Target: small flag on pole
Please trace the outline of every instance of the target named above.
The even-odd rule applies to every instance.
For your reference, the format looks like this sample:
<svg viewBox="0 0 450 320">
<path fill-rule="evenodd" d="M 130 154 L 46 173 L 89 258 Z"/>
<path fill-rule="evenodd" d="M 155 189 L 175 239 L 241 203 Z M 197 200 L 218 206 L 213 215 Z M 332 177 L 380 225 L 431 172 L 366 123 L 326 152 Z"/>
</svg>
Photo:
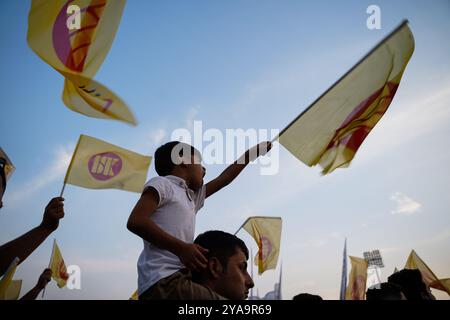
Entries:
<svg viewBox="0 0 450 320">
<path fill-rule="evenodd" d="M 98 139 L 81 134 L 65 177 L 64 184 L 70 184 L 90 189 L 118 189 L 141 193 L 145 182 L 149 166 L 151 161 L 151 157 L 145 156 L 119 147 Z"/>
<path fill-rule="evenodd" d="M 54 240 L 51 259 L 50 258 L 49 268 L 51 269 L 52 273 L 52 278 L 56 281 L 59 288 L 63 288 L 66 284 L 69 277 L 65 263 L 59 248 L 56 242 L 56 240 Z"/>
<path fill-rule="evenodd" d="M 346 300 L 365 300 L 365 295 L 367 278 L 367 274 L 368 264 L 366 260 L 362 258 L 355 257 L 349 256 L 352 266 L 350 274 L 348 286 L 346 292 Z"/>
<path fill-rule="evenodd" d="M 259 250 L 255 258 L 255 264 L 258 265 L 258 275 L 269 269 L 275 269 L 276 267 L 280 249 L 280 245 L 282 224 L 282 219 L 279 217 L 251 217 L 246 220 L 242 226 L 255 240 L 257 242 Z"/>
</svg>

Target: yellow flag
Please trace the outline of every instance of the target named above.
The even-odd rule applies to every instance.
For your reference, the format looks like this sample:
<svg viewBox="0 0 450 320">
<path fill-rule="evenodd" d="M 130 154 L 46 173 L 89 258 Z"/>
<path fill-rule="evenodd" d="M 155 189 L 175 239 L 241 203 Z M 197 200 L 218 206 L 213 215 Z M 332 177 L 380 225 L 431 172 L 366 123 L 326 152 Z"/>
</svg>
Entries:
<svg viewBox="0 0 450 320">
<path fill-rule="evenodd" d="M 151 157 L 144 156 L 108 143 L 82 134 L 80 137 L 65 177 L 64 183 L 75 185 L 86 188 L 93 189 L 120 189 L 140 193 L 145 183 L 149 166 L 151 161 Z"/>
<path fill-rule="evenodd" d="M 280 133 L 279 140 L 294 156 L 309 166 L 321 165 L 323 174 L 327 174 L 339 167 L 347 167 L 365 139 L 387 110 L 399 86 L 403 73 L 414 50 L 414 39 L 406 21 L 385 39 L 363 59 Z"/>
<path fill-rule="evenodd" d="M 447 279 L 440 279 L 431 283 L 430 282 L 430 287 L 441 290 L 443 289 L 438 289 L 443 287 L 445 289 L 442 291 L 446 291 L 450 296 L 450 278 L 445 278 Z"/>
<path fill-rule="evenodd" d="M 139 300 L 138 295 L 138 290 L 136 290 L 129 299 L 130 300 Z"/>
<path fill-rule="evenodd" d="M 425 284 L 438 290 L 445 291 L 450 295 L 450 287 L 444 283 L 440 280 L 417 254 L 414 250 L 412 250 L 406 262 L 405 269 L 417 269 L 421 272 L 422 278 Z M 445 280 L 447 279 L 442 279 Z"/>
<path fill-rule="evenodd" d="M 135 125 L 136 121 L 126 104 L 108 88 L 92 79 L 105 59 L 110 49 L 119 25 L 125 3 L 125 0 L 55 0 L 51 1 L 43 0 L 32 0 L 30 12 L 27 37 L 29 45 L 38 56 L 64 76 L 65 80 L 63 95 L 63 102 L 72 110 L 91 117 L 121 120 Z M 78 18 L 80 23 L 78 27 L 72 28 L 71 23 Z M 79 8 L 80 12 L 72 11 L 74 7 Z"/>
<path fill-rule="evenodd" d="M 7 155 L 3 150 L 4 149 L 0 148 L 0 159 L 4 159 L 5 163 L 5 173 L 6 181 L 8 181 L 15 169 L 15 168 L 11 161 Z"/>
<path fill-rule="evenodd" d="M 282 219 L 279 217 L 249 217 L 242 227 L 244 229 L 254 238 L 258 245 L 259 250 L 255 258 L 255 262 L 258 266 L 258 273 L 260 274 L 269 269 L 275 269 L 276 267 L 280 249 L 281 232 L 282 226 Z"/>
<path fill-rule="evenodd" d="M 17 256 L 12 262 L 8 268 L 4 275 L 0 281 L 0 300 L 9 300 L 7 299 L 10 293 L 10 288 L 17 266 L 19 262 L 19 258 Z"/>
<path fill-rule="evenodd" d="M 56 242 L 56 240 L 54 240 L 52 255 L 50 260 L 49 267 L 51 269 L 52 273 L 52 278 L 56 281 L 59 288 L 63 288 L 66 284 L 67 281 L 69 277 L 65 263 L 59 248 Z"/>
<path fill-rule="evenodd" d="M 12 280 L 6 292 L 5 300 L 18 300 L 20 295 L 22 284 L 22 280 Z"/>
<path fill-rule="evenodd" d="M 352 266 L 349 278 L 349 282 L 346 291 L 346 300 L 365 300 L 366 285 L 367 279 L 367 272 L 368 264 L 366 260 L 362 258 L 355 257 L 349 256 Z"/>
</svg>

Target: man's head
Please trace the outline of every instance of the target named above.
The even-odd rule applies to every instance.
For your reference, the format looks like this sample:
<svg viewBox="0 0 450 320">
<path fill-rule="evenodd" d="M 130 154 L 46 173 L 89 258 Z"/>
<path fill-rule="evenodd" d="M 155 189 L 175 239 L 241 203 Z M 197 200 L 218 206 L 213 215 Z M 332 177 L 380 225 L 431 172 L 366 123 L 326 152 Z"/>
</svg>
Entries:
<svg viewBox="0 0 450 320">
<path fill-rule="evenodd" d="M 3 202 L 2 201 L 3 197 L 6 187 L 6 159 L 0 157 L 0 208 L 4 207 L 3 206 Z"/>
<path fill-rule="evenodd" d="M 406 300 L 406 298 L 403 293 L 400 286 L 394 283 L 390 283 L 386 282 L 385 283 L 381 283 L 380 288 L 369 288 L 366 293 L 366 299 L 369 300 Z"/>
<path fill-rule="evenodd" d="M 247 298 L 249 291 L 254 285 L 253 281 L 247 271 L 248 250 L 244 242 L 234 235 L 221 231 L 207 231 L 196 238 L 194 242 L 199 245 L 208 250 L 207 257 L 208 261 L 206 269 L 200 272 L 193 272 L 193 280 L 208 287 L 219 294 L 231 300 L 242 300 Z"/>
<path fill-rule="evenodd" d="M 323 299 L 319 295 L 315 295 L 307 293 L 302 293 L 293 297 L 293 300 L 296 301 L 322 301 Z"/>
<path fill-rule="evenodd" d="M 178 141 L 172 141 L 161 146 L 156 150 L 154 158 L 156 172 L 161 176 L 174 175 L 185 179 L 188 187 L 195 191 L 199 190 L 203 183 L 203 178 L 205 174 L 205 169 L 201 164 L 202 158 L 200 152 L 192 146 Z"/>
<path fill-rule="evenodd" d="M 435 299 L 431 292 L 427 286 L 423 281 L 422 276 L 419 270 L 415 269 L 415 270 L 404 269 L 395 273 L 388 277 L 388 282 L 396 284 L 401 287 L 401 289 L 405 296 L 407 300 L 430 300 Z"/>
</svg>

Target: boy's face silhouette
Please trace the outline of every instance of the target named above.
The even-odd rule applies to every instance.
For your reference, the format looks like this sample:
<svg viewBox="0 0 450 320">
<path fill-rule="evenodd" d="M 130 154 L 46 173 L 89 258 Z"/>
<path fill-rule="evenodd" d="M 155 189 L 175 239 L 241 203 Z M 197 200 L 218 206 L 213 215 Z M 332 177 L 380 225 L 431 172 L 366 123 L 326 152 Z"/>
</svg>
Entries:
<svg viewBox="0 0 450 320">
<path fill-rule="evenodd" d="M 203 183 L 203 179 L 205 175 L 206 171 L 206 170 L 201 164 L 201 156 L 194 153 L 191 157 L 191 163 L 187 164 L 189 171 L 188 185 L 193 191 L 197 191 L 202 187 Z"/>
</svg>

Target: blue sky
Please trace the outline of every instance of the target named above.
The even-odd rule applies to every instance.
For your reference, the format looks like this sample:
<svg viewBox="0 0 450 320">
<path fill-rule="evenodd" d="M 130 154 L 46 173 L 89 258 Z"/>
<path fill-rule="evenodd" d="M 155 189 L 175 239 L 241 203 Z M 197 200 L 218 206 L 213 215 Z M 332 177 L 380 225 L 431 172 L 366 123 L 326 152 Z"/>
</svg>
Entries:
<svg viewBox="0 0 450 320">
<path fill-rule="evenodd" d="M 281 216 L 284 220 L 280 258 L 283 262 L 283 296 L 288 299 L 301 292 L 315 293 L 329 299 L 338 298 L 344 237 L 348 237 L 348 254 L 360 257 L 365 250 L 380 249 L 385 260 L 382 278 L 386 278 L 394 268 L 403 266 L 410 251 L 413 247 L 439 277 L 450 277 L 450 243 L 449 188 L 450 96 L 450 5 L 448 1 L 222 1 L 128 1 L 112 48 L 95 78 L 119 94 L 133 110 L 139 122 L 136 128 L 117 122 L 88 118 L 70 111 L 61 102 L 63 78 L 37 57 L 26 44 L 27 18 L 31 1 L 9 1 L 0 2 L 0 31 L 3 44 L 0 52 L 2 109 L 0 121 L 1 146 L 8 154 L 17 168 L 8 186 L 0 216 L 1 244 L 38 225 L 47 201 L 60 192 L 67 162 L 80 133 L 87 134 L 144 154 L 152 155 L 158 145 L 170 139 L 171 132 L 177 128 L 192 128 L 193 120 L 202 120 L 204 128 L 231 129 L 236 128 L 281 129 L 313 101 L 406 17 L 416 40 L 416 48 L 395 99 L 387 113 L 364 143 L 349 169 L 339 170 L 323 178 L 318 168 L 308 168 L 280 146 L 280 172 L 273 176 L 261 176 L 257 166 L 250 166 L 231 186 L 209 199 L 197 218 L 197 233 L 212 229 L 220 229 L 233 233 L 249 215 Z M 136 261 L 142 247 L 140 240 L 125 229 L 126 220 L 139 195 L 115 190 L 90 190 L 69 186 L 65 190 L 66 216 L 52 238 L 56 237 L 67 263 L 81 266 L 82 290 L 59 290 L 53 282 L 46 290 L 46 299 L 125 299 L 137 286 Z M 50 237 L 18 270 L 16 278 L 23 279 L 23 292 L 32 287 L 49 260 L 52 242 Z M 372 3 L 381 7 L 382 30 L 368 30 L 366 9 Z M 278 277 L 278 268 L 254 279 L 261 296 L 270 290 Z M 212 179 L 224 169 L 225 165 L 208 165 L 206 180 Z M 240 236 L 255 250 L 253 240 L 241 231 Z M 152 166 L 148 177 L 156 176 Z"/>
</svg>

